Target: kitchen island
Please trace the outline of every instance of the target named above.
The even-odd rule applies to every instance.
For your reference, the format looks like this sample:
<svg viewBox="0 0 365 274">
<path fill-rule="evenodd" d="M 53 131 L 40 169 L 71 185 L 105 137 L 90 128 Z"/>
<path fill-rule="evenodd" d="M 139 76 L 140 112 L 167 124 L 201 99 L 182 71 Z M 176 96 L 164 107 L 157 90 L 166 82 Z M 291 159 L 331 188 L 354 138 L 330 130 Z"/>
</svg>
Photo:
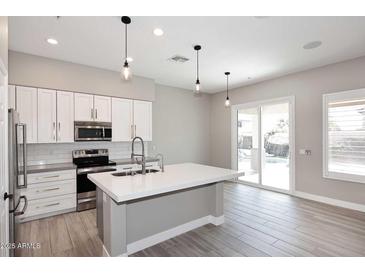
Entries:
<svg viewBox="0 0 365 274">
<path fill-rule="evenodd" d="M 165 172 L 149 173 L 145 175 L 138 174 L 133 176 L 114 176 L 112 172 L 89 174 L 88 178 L 97 185 L 97 223 L 99 236 L 102 240 L 104 245 L 104 252 L 106 256 L 127 256 L 148 247 L 209 223 L 219 225 L 224 222 L 223 203 L 223 181 L 233 179 L 243 175 L 243 172 L 190 163 L 185 163 L 165 166 Z"/>
</svg>

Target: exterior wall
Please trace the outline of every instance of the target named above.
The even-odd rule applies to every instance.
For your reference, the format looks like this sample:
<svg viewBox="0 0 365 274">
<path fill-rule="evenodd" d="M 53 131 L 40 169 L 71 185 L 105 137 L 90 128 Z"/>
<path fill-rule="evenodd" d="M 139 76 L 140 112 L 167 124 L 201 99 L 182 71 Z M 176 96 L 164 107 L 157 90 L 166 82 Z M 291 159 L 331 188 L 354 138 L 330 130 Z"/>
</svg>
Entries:
<svg viewBox="0 0 365 274">
<path fill-rule="evenodd" d="M 323 93 L 329 93 L 361 88 L 365 88 L 365 78 L 363 73 L 365 69 L 365 57 L 360 58 L 302 72 L 244 87 L 238 88 L 230 92 L 231 105 L 295 95 L 295 149 L 296 155 L 295 162 L 296 166 L 295 173 L 296 191 L 306 192 L 312 194 L 355 203 L 365 204 L 364 196 L 365 190 L 364 184 L 322 178 L 322 97 Z M 212 96 L 211 113 L 211 165 L 230 168 L 231 162 L 231 133 L 230 110 L 224 107 L 225 93 L 221 92 Z M 299 155 L 299 149 L 312 149 L 312 156 Z"/>
</svg>

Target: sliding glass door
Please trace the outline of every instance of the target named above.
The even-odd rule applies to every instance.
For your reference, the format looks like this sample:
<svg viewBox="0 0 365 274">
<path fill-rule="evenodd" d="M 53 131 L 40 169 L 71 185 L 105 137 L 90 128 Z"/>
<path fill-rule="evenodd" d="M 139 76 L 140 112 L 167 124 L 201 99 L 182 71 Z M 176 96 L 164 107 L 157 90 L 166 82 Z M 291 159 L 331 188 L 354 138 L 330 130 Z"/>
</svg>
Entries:
<svg viewBox="0 0 365 274">
<path fill-rule="evenodd" d="M 239 109 L 237 112 L 237 152 L 238 170 L 245 170 L 245 176 L 240 177 L 240 179 L 248 182 L 255 183 L 259 183 L 259 130 L 259 114 L 257 108 L 247 108 L 245 109 Z"/>
<path fill-rule="evenodd" d="M 244 105 L 232 106 L 232 167 L 244 171 L 245 175 L 237 179 L 240 181 L 261 186 L 261 187 L 278 190 L 285 192 L 290 192 L 293 178 L 293 166 L 291 149 L 292 149 L 294 137 L 292 128 L 293 120 L 292 114 L 293 110 L 293 98 L 285 98 L 283 99 L 252 103 Z"/>
</svg>

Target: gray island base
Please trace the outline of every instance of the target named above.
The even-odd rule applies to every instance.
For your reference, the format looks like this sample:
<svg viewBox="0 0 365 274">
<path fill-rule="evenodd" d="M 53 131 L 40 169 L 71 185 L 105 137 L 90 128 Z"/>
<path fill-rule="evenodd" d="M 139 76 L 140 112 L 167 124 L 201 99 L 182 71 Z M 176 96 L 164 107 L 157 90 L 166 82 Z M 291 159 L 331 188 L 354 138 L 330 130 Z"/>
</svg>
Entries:
<svg viewBox="0 0 365 274">
<path fill-rule="evenodd" d="M 173 237 L 209 223 L 216 225 L 221 225 L 224 221 L 223 208 L 223 181 L 203 185 L 146 197 L 117 203 L 97 186 L 97 224 L 99 236 L 103 240 L 104 256 L 127 256 L 146 248 Z"/>
</svg>

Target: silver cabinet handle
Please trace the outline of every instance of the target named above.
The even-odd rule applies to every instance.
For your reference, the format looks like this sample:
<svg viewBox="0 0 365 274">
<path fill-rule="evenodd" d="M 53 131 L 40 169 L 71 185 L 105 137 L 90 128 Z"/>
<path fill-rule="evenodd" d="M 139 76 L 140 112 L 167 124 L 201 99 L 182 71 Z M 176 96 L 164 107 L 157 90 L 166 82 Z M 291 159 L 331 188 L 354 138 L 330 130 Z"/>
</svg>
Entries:
<svg viewBox="0 0 365 274">
<path fill-rule="evenodd" d="M 97 113 L 97 109 L 95 109 L 95 114 L 96 118 L 95 116 L 96 120 L 98 117 Z"/>
<path fill-rule="evenodd" d="M 126 167 L 121 169 L 125 170 L 131 170 L 133 168 L 131 167 Z"/>
<path fill-rule="evenodd" d="M 24 214 L 26 210 L 28 205 L 28 201 L 26 196 L 23 195 L 19 197 L 19 203 L 21 199 L 24 199 L 24 205 L 22 211 L 18 212 L 14 212 L 14 216 L 15 216 L 23 215 Z"/>
<path fill-rule="evenodd" d="M 53 122 L 53 139 L 56 140 L 56 124 L 57 123 Z"/>
<path fill-rule="evenodd" d="M 131 138 L 132 140 L 134 135 L 133 130 L 133 125 L 131 125 Z"/>
<path fill-rule="evenodd" d="M 61 176 L 59 175 L 53 175 L 49 176 L 37 177 L 37 179 L 42 179 L 57 178 Z"/>
<path fill-rule="evenodd" d="M 61 139 L 61 124 L 59 121 L 58 126 L 58 141 L 62 140 Z"/>
<path fill-rule="evenodd" d="M 91 111 L 91 119 L 94 119 L 93 110 L 92 108 Z"/>
<path fill-rule="evenodd" d="M 51 188 L 42 190 L 38 190 L 35 192 L 39 193 L 41 192 L 45 192 L 57 190 L 61 189 L 58 187 L 54 187 L 56 188 Z"/>
<path fill-rule="evenodd" d="M 37 209 L 42 208 L 54 206 L 60 205 L 60 202 L 55 203 L 49 204 L 42 206 L 38 206 L 36 207 Z"/>
<path fill-rule="evenodd" d="M 137 135 L 136 125 L 134 125 L 134 137 L 138 136 Z"/>
</svg>

